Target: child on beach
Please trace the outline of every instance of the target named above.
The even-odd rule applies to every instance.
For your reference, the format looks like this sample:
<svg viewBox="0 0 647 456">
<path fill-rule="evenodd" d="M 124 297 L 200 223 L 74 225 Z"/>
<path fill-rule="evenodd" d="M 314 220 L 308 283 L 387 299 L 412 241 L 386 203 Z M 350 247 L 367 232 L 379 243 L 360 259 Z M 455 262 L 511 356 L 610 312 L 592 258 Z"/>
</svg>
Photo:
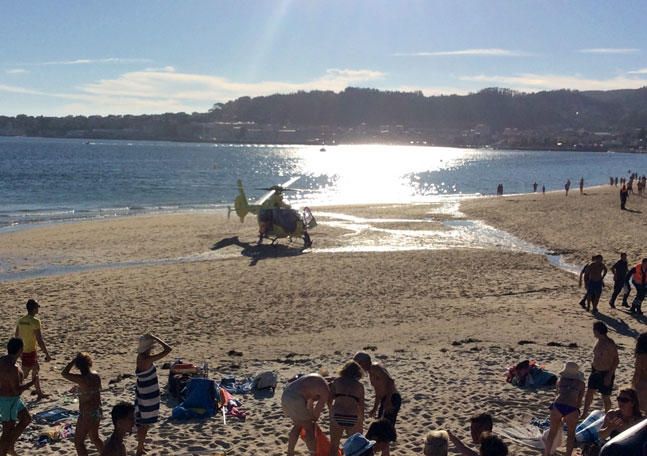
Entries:
<svg viewBox="0 0 647 456">
<path fill-rule="evenodd" d="M 567 362 L 562 370 L 559 374 L 559 379 L 557 383 L 558 396 L 550 406 L 550 428 L 544 453 L 547 456 L 551 454 L 552 447 L 552 443 L 560 430 L 563 422 L 567 427 L 567 436 L 566 455 L 571 456 L 575 442 L 575 431 L 584 394 L 585 389 L 584 376 L 579 370 L 579 366 L 574 362 Z"/>
<path fill-rule="evenodd" d="M 135 408 L 132 404 L 125 402 L 121 402 L 114 406 L 111 412 L 111 416 L 114 427 L 114 431 L 105 443 L 100 456 L 127 456 L 126 449 L 124 443 L 125 436 L 131 432 L 135 422 Z"/>
<path fill-rule="evenodd" d="M 66 379 L 77 384 L 79 389 L 79 416 L 76 427 L 74 439 L 76 449 L 79 456 L 85 456 L 88 454 L 85 444 L 85 440 L 88 435 L 100 454 L 103 447 L 103 443 L 99 435 L 99 425 L 102 417 L 101 402 L 101 378 L 97 373 L 91 370 L 92 364 L 92 359 L 90 355 L 86 353 L 78 353 L 65 367 L 62 372 L 62 376 Z M 71 374 L 72 367 L 76 367 L 80 372 L 80 374 Z"/>
<path fill-rule="evenodd" d="M 424 456 L 447 456 L 448 452 L 448 441 L 449 439 L 447 431 L 430 431 L 425 438 L 425 443 L 423 452 Z"/>
<path fill-rule="evenodd" d="M 470 417 L 470 433 L 472 441 L 475 445 L 480 445 L 483 436 L 487 433 L 491 433 L 493 429 L 493 417 L 488 413 L 481 413 Z M 459 453 L 464 456 L 478 456 L 479 453 L 469 448 L 457 437 L 450 431 L 446 431 L 451 442 Z"/>
</svg>

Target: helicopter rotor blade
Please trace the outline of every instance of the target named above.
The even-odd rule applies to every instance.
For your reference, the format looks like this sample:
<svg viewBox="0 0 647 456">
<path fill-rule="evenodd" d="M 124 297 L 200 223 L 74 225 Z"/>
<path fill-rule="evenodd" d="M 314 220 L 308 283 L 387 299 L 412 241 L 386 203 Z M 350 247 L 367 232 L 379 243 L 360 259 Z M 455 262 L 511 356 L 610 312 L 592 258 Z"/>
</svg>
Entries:
<svg viewBox="0 0 647 456">
<path fill-rule="evenodd" d="M 273 188 L 264 195 L 257 201 L 254 203 L 257 205 L 261 205 L 268 199 L 277 191 Z M 279 186 L 284 191 L 288 190 L 288 187 L 299 180 L 302 176 L 296 176 L 294 177 L 293 177 L 283 184 Z"/>
</svg>

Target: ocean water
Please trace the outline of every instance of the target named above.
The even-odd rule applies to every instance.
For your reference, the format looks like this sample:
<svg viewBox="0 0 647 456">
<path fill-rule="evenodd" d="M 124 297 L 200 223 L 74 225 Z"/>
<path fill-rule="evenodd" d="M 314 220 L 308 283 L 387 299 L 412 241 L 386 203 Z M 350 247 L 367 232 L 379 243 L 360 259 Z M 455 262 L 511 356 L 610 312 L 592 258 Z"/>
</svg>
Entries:
<svg viewBox="0 0 647 456">
<path fill-rule="evenodd" d="M 647 156 L 636 154 L 580 152 L 504 151 L 432 147 L 364 145 L 328 146 L 323 153 L 318 146 L 232 145 L 138 141 L 97 141 L 0 137 L 0 227 L 61 220 L 120 216 L 149 212 L 214 210 L 231 204 L 237 193 L 236 182 L 240 177 L 251 200 L 261 197 L 265 192 L 262 188 L 301 176 L 286 198 L 297 205 L 382 203 L 438 201 L 448 197 L 494 194 L 497 184 L 503 183 L 505 193 L 531 192 L 534 181 L 548 190 L 561 189 L 568 178 L 576 188 L 580 177 L 584 177 L 586 185 L 608 184 L 609 176 L 625 176 L 630 172 L 647 173 Z"/>
</svg>

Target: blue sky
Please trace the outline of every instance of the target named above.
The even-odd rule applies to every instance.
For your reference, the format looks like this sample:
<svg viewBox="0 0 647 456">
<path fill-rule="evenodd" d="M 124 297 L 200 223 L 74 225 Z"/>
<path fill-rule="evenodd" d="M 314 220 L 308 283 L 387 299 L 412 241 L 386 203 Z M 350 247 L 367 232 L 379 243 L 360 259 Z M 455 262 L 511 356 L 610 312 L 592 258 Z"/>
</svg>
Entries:
<svg viewBox="0 0 647 456">
<path fill-rule="evenodd" d="M 205 111 L 214 104 L 246 95 L 251 96 L 316 89 L 340 91 L 349 86 L 397 90 L 421 90 L 426 94 L 463 94 L 494 86 L 530 91 L 566 88 L 579 90 L 633 88 L 647 85 L 647 1 L 639 1 L 414 0 L 410 1 L 352 0 L 201 1 L 195 0 L 28 1 L 0 0 L 0 115 L 126 114 Z"/>
</svg>

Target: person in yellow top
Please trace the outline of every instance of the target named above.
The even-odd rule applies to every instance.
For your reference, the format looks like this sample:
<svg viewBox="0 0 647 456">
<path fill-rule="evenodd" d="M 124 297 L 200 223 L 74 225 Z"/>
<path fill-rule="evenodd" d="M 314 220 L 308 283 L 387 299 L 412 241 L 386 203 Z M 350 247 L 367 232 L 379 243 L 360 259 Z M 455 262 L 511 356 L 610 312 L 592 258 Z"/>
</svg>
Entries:
<svg viewBox="0 0 647 456">
<path fill-rule="evenodd" d="M 45 361 L 50 361 L 51 359 L 41 333 L 41 325 L 40 321 L 36 316 L 38 313 L 40 305 L 33 299 L 29 299 L 26 305 L 27 311 L 27 315 L 19 319 L 16 328 L 15 337 L 22 339 L 24 346 L 23 352 L 21 356 L 23 373 L 26 378 L 32 372 L 32 380 L 35 387 L 35 392 L 39 400 L 46 397 L 41 388 L 39 377 L 39 367 L 37 351 L 37 344 L 45 355 Z"/>
</svg>

